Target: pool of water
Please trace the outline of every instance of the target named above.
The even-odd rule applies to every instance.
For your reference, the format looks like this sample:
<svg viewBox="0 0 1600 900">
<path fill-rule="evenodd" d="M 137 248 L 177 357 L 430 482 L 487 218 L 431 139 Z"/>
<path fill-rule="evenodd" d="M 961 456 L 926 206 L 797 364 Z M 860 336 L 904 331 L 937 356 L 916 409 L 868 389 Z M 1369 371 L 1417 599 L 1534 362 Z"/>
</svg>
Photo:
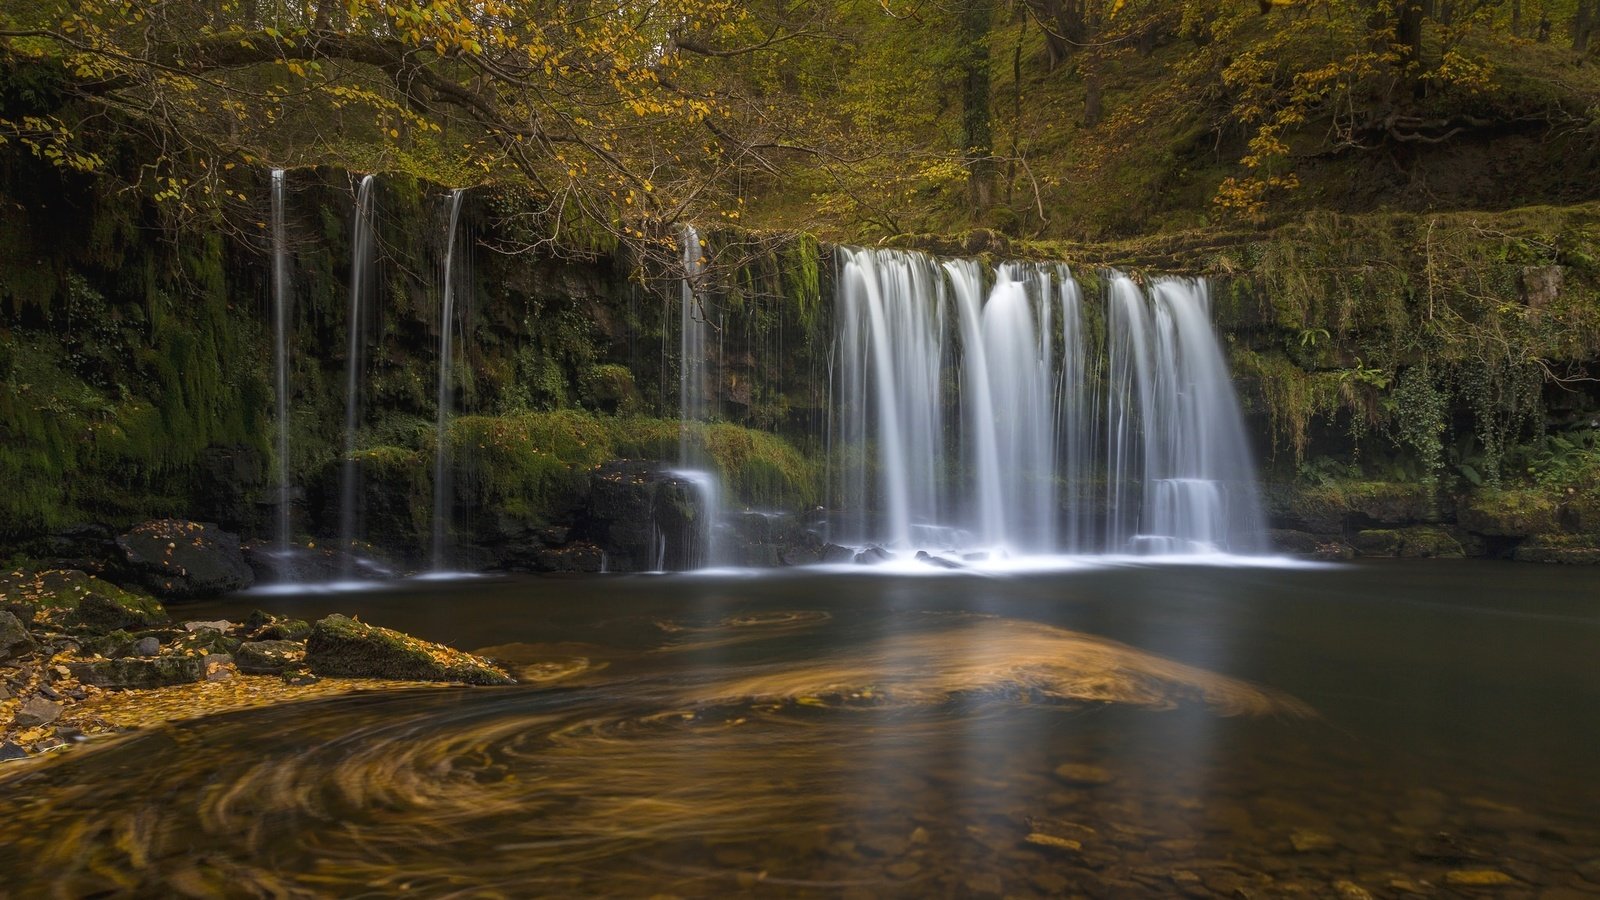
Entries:
<svg viewBox="0 0 1600 900">
<path fill-rule="evenodd" d="M 309 619 L 337 611 L 513 661 L 525 677 L 518 687 L 357 695 L 220 716 L 143 732 L 0 781 L 0 893 L 179 893 L 686 896 L 1339 896 L 1474 892 L 1473 881 L 1501 881 L 1496 896 L 1582 897 L 1600 889 L 1600 572 L 1484 562 L 1396 563 L 1295 569 L 1120 565 L 1028 574 L 930 577 L 808 572 L 425 581 L 354 594 L 245 596 L 183 609 L 192 618 L 241 617 L 256 607 Z"/>
</svg>

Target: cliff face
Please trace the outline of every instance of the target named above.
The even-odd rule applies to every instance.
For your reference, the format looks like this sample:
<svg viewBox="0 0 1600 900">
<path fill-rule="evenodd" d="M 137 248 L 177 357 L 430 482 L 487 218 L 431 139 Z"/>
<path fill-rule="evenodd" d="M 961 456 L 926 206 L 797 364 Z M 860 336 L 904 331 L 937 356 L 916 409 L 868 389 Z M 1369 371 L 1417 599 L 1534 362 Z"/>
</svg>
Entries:
<svg viewBox="0 0 1600 900">
<path fill-rule="evenodd" d="M 1384 555 L 1501 555 L 1574 561 L 1600 555 L 1600 393 L 1589 378 L 1600 358 L 1600 207 L 1590 205 L 1481 214 L 1339 217 L 1322 214 L 1268 233 L 1192 232 L 1118 245 L 1012 244 L 987 232 L 917 244 L 986 259 L 1038 255 L 1072 262 L 1093 299 L 1100 266 L 1207 274 L 1269 489 L 1273 517 L 1289 549 Z M 0 227 L 0 475 L 0 544 L 37 554 L 41 536 L 87 521 L 123 525 L 161 514 L 209 520 L 256 537 L 270 532 L 276 494 L 267 175 L 230 221 L 174 230 L 151 209 L 81 178 L 10 156 L 0 177 L 7 212 Z M 604 247 L 560 258 L 533 249 L 516 196 L 487 186 L 468 193 L 462 214 L 460 341 L 449 383 L 455 413 L 444 441 L 454 498 L 451 530 L 468 564 L 496 564 L 507 553 L 558 548 L 585 534 L 593 471 L 613 458 L 676 460 L 679 450 L 679 284 L 670 234 L 648 249 Z M 335 169 L 290 171 L 284 229 L 291 257 L 289 466 L 295 532 L 306 540 L 338 533 L 340 468 L 351 459 L 359 472 L 361 533 L 402 559 L 422 559 L 431 533 L 441 281 L 446 243 L 447 190 L 403 177 L 379 178 L 370 314 L 362 320 L 359 425 L 350 455 L 344 426 L 353 177 Z M 798 509 L 817 503 L 826 461 L 831 254 L 807 235 L 765 236 L 731 229 L 707 234 L 701 300 L 710 329 L 705 391 L 721 424 L 689 429 L 741 506 Z"/>
</svg>

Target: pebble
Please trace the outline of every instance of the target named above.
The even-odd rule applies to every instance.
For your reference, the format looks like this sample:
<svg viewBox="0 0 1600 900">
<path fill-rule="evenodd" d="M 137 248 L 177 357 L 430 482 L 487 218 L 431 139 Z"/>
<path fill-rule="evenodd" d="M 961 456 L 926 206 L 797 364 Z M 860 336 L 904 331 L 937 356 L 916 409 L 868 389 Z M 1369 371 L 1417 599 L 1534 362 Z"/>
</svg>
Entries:
<svg viewBox="0 0 1600 900">
<path fill-rule="evenodd" d="M 20 759 L 24 759 L 28 757 L 28 753 L 17 744 L 13 742 L 8 741 L 4 742 L 0 742 L 0 762 L 5 762 Z"/>
<path fill-rule="evenodd" d="M 1348 880 L 1335 881 L 1334 887 L 1337 894 L 1342 900 L 1373 900 L 1373 894 L 1364 888 Z"/>
<path fill-rule="evenodd" d="M 1290 836 L 1290 842 L 1296 852 L 1303 853 L 1329 851 L 1336 846 L 1335 840 L 1326 834 L 1306 829 L 1295 829 Z"/>
<path fill-rule="evenodd" d="M 157 655 L 161 646 L 159 639 L 153 636 L 147 636 L 137 641 L 134 648 L 136 655 L 143 657 L 151 657 Z"/>
<path fill-rule="evenodd" d="M 0 684 L 0 701 L 3 701 L 11 699 L 13 695 L 8 687 L 4 684 Z"/>
<path fill-rule="evenodd" d="M 1024 839 L 1026 843 L 1059 853 L 1078 854 L 1083 848 L 1079 841 L 1040 832 L 1031 832 Z"/>
<path fill-rule="evenodd" d="M 1445 880 L 1448 884 L 1467 886 L 1486 886 L 1505 885 L 1517 883 L 1512 877 L 1500 871 L 1491 869 L 1472 869 L 1447 872 Z"/>
<path fill-rule="evenodd" d="M 903 861 L 888 866 L 886 870 L 896 878 L 907 879 L 914 877 L 920 872 L 922 868 L 920 864 L 910 861 Z"/>
<path fill-rule="evenodd" d="M 1003 883 L 998 875 L 991 873 L 986 873 L 965 878 L 965 884 L 969 891 L 975 894 L 990 895 L 995 895 L 1003 893 Z"/>
</svg>

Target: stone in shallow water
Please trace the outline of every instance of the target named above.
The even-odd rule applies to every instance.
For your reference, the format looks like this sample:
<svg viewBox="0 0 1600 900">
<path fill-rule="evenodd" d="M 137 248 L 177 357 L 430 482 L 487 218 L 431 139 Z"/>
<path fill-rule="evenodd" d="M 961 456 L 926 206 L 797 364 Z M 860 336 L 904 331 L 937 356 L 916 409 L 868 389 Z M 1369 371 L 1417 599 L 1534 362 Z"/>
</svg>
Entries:
<svg viewBox="0 0 1600 900">
<path fill-rule="evenodd" d="M 28 758 L 28 753 L 15 743 L 7 741 L 8 742 L 0 742 L 0 762 L 3 762 Z"/>
<path fill-rule="evenodd" d="M 1491 869 L 1472 869 L 1470 870 L 1456 870 L 1447 873 L 1445 879 L 1448 884 L 1464 886 L 1492 886 L 1514 884 L 1516 880 L 1503 872 Z"/>
<path fill-rule="evenodd" d="M 1363 887 L 1348 880 L 1341 880 L 1334 883 L 1335 890 L 1340 900 L 1373 900 L 1373 894 Z"/>
<path fill-rule="evenodd" d="M 1305 853 L 1330 851 L 1336 846 L 1336 841 L 1328 835 L 1308 829 L 1295 829 L 1290 836 L 1290 842 L 1296 852 Z"/>
<path fill-rule="evenodd" d="M 303 645 L 292 641 L 274 640 L 243 642 L 235 654 L 235 663 L 240 672 L 247 674 L 280 674 L 290 668 L 297 667 L 304 661 L 305 649 Z"/>
<path fill-rule="evenodd" d="M 1025 838 L 1026 843 L 1058 853 L 1077 854 L 1083 849 L 1079 841 L 1041 832 L 1031 832 Z"/>
<path fill-rule="evenodd" d="M 170 657 L 106 659 L 72 663 L 71 674 L 84 684 L 111 689 L 145 689 L 201 681 L 206 675 L 205 661 L 200 657 Z"/>
<path fill-rule="evenodd" d="M 1089 764 L 1065 763 L 1056 767 L 1054 773 L 1057 778 L 1069 784 L 1080 786 L 1096 786 L 1108 784 L 1114 780 L 1114 776 L 1105 768 Z"/>
</svg>

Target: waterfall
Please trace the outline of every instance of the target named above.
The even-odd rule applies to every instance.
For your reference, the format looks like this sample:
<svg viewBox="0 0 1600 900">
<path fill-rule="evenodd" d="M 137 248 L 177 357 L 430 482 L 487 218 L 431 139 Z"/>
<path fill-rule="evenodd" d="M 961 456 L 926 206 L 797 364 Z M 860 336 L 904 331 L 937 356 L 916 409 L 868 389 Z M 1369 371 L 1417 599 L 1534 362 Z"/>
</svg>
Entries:
<svg viewBox="0 0 1600 900">
<path fill-rule="evenodd" d="M 454 268 L 457 230 L 464 189 L 451 191 L 446 241 L 446 249 L 441 298 L 436 419 L 436 448 L 433 490 L 432 554 L 433 567 L 437 572 L 444 569 L 444 556 L 452 500 L 447 456 L 448 444 L 448 428 L 451 416 L 451 375 L 453 363 L 453 332 L 455 321 L 455 291 Z"/>
<path fill-rule="evenodd" d="M 344 555 L 342 566 L 347 578 L 355 568 L 352 552 L 357 540 L 358 493 L 360 473 L 355 457 L 360 416 L 360 382 L 364 371 L 365 297 L 370 288 L 369 279 L 373 253 L 373 175 L 366 175 L 358 184 L 352 228 L 348 331 L 344 457 L 341 469 L 340 545 Z"/>
<path fill-rule="evenodd" d="M 1161 554 L 1256 552 L 1263 519 L 1238 405 L 1210 318 L 1209 302 L 1203 282 L 1161 278 L 1146 292 L 1126 276 L 1111 272 L 1104 308 L 1091 311 L 1066 265 L 1005 262 L 988 287 L 975 260 L 942 261 L 915 252 L 840 248 L 838 254 L 828 476 L 842 539 L 901 552 L 921 549 L 1007 555 L 1103 552 Z M 947 429 L 947 412 L 959 418 Z"/>
<path fill-rule="evenodd" d="M 707 342 L 708 303 L 701 291 L 705 256 L 704 245 L 695 227 L 686 224 L 680 234 L 683 274 L 680 290 L 679 322 L 680 326 L 680 416 L 678 465 L 683 475 L 700 490 L 707 516 L 697 540 L 691 541 L 696 557 L 690 561 L 690 568 L 713 564 L 715 560 L 715 537 L 718 525 L 718 494 L 713 466 L 707 450 L 703 424 L 711 420 L 715 411 L 705 389 L 710 372 Z"/>
<path fill-rule="evenodd" d="M 290 289 L 285 219 L 285 170 L 273 169 L 271 175 L 272 302 L 274 345 L 274 382 L 276 398 L 277 501 L 276 518 L 276 541 L 283 578 L 287 580 L 291 539 L 291 488 L 289 480 L 289 378 L 288 343 Z"/>
</svg>

